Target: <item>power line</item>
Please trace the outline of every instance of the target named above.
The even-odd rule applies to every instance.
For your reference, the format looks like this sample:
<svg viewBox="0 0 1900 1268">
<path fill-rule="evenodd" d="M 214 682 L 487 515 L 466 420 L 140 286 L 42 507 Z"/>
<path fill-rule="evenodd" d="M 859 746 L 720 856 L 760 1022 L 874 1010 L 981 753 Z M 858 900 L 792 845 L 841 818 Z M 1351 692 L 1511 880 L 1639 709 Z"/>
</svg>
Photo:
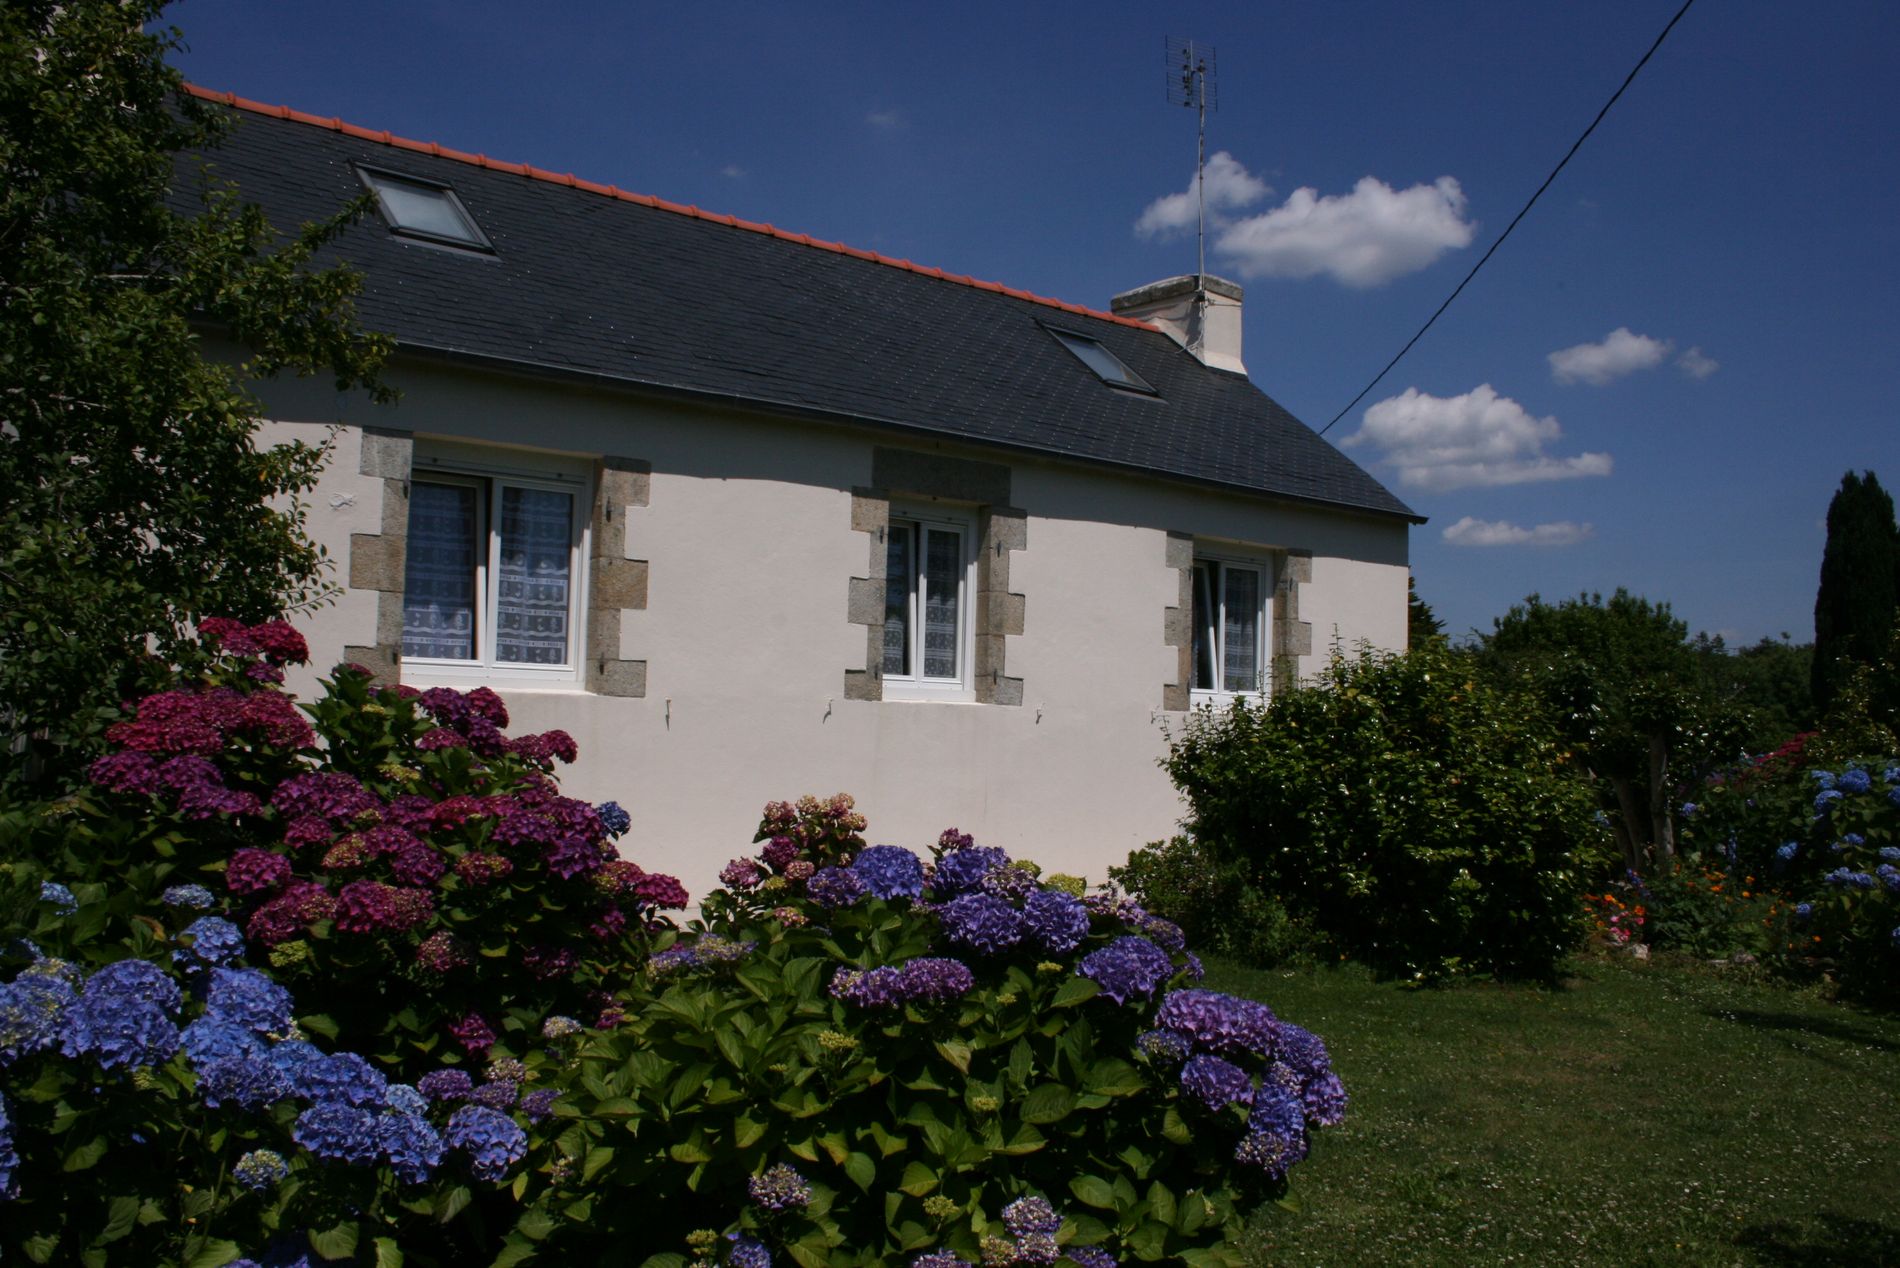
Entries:
<svg viewBox="0 0 1900 1268">
<path fill-rule="evenodd" d="M 1661 46 L 1676 24 L 1686 15 L 1695 0 L 1686 1 L 1669 21 L 1647 51 L 1518 213 L 1448 297 L 1404 346 L 1385 366 L 1318 434 L 1323 436 L 1361 401 L 1398 363 L 1424 335 L 1459 295 L 1509 236 L 1601 122 Z"/>
</svg>

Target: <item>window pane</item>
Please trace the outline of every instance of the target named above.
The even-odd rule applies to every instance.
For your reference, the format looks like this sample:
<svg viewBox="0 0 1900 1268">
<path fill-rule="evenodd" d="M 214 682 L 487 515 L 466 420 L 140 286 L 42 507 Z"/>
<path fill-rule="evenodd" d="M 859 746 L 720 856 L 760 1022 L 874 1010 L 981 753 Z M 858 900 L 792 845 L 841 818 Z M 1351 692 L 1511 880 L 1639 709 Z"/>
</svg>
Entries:
<svg viewBox="0 0 1900 1268">
<path fill-rule="evenodd" d="M 892 524 L 887 531 L 885 610 L 882 674 L 907 677 L 910 673 L 910 604 L 913 585 L 912 552 L 912 528 L 908 525 Z"/>
<path fill-rule="evenodd" d="M 479 245 L 481 240 L 446 190 L 399 181 L 382 175 L 370 177 L 387 216 L 394 227 Z"/>
<path fill-rule="evenodd" d="M 546 665 L 566 665 L 567 659 L 573 495 L 559 491 L 503 486 L 496 602 L 496 658 L 498 662 Z"/>
<path fill-rule="evenodd" d="M 402 651 L 404 656 L 468 660 L 476 658 L 477 490 L 470 485 L 450 485 L 415 482 L 411 492 L 406 561 Z"/>
<path fill-rule="evenodd" d="M 1193 664 L 1192 689 L 1214 691 L 1217 681 L 1215 663 L 1218 609 L 1215 600 L 1215 564 L 1198 561 L 1194 566 L 1193 612 Z"/>
<path fill-rule="evenodd" d="M 1230 567 L 1223 568 L 1225 603 L 1223 634 L 1223 686 L 1226 691 L 1251 692 L 1259 689 L 1259 632 L 1260 610 L 1259 575 L 1255 570 Z"/>
<path fill-rule="evenodd" d="M 928 528 L 925 532 L 926 556 L 924 568 L 923 647 L 924 677 L 955 679 L 958 675 L 958 648 L 960 588 L 963 571 L 961 535 L 953 531 Z"/>
</svg>

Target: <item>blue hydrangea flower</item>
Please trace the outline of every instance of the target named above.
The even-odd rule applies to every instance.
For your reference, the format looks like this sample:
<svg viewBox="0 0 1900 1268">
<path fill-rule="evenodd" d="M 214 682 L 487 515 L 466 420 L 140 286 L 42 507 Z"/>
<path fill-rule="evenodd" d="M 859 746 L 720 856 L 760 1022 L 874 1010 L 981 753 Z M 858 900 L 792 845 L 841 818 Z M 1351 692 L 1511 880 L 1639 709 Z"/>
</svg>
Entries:
<svg viewBox="0 0 1900 1268">
<path fill-rule="evenodd" d="M 1893 893 L 1900 893 L 1900 869 L 1891 864 L 1883 863 L 1875 869 L 1875 876 L 1887 891 Z"/>
<path fill-rule="evenodd" d="M 196 920 L 182 931 L 182 935 L 191 939 L 190 946 L 172 952 L 172 961 L 190 974 L 209 966 L 231 966 L 244 956 L 245 942 L 243 932 L 232 922 L 216 916 L 205 916 Z"/>
<path fill-rule="evenodd" d="M 201 884 L 192 883 L 166 888 L 160 899 L 166 906 L 198 910 L 208 909 L 214 905 L 216 900 L 210 890 Z"/>
<path fill-rule="evenodd" d="M 1685 818 L 1691 817 L 1697 812 L 1699 808 L 1697 804 L 1692 802 L 1684 802 L 1681 807 L 1680 813 Z"/>
<path fill-rule="evenodd" d="M 1869 791 L 1872 785 L 1871 777 L 1867 771 L 1855 767 L 1841 773 L 1835 786 L 1844 793 L 1857 794 Z"/>
<path fill-rule="evenodd" d="M 527 1138 L 525 1132 L 507 1115 L 481 1105 L 462 1105 L 450 1118 L 445 1135 L 447 1143 L 469 1155 L 473 1172 L 478 1179 L 494 1182 L 506 1180 L 509 1169 L 527 1155 Z"/>
<path fill-rule="evenodd" d="M 300 1114 L 292 1130 L 293 1139 L 312 1154 L 323 1159 L 365 1166 L 375 1164 L 381 1153 L 377 1116 L 374 1112 L 336 1101 L 315 1104 Z"/>
<path fill-rule="evenodd" d="M 1867 873 L 1842 867 L 1830 872 L 1823 877 L 1823 882 L 1829 886 L 1849 888 L 1860 890 L 1873 890 L 1876 886 L 1875 878 Z"/>
<path fill-rule="evenodd" d="M 1833 803 L 1842 800 L 1842 794 L 1838 789 L 1828 788 L 1817 795 L 1814 801 L 1814 809 L 1817 815 L 1824 815 L 1829 811 Z"/>
<path fill-rule="evenodd" d="M 852 906 L 862 899 L 867 891 L 866 883 L 854 872 L 848 869 L 833 867 L 826 867 L 817 870 L 806 882 L 807 895 L 814 901 L 827 908 L 842 908 Z"/>
<path fill-rule="evenodd" d="M 1267 1058 L 1274 1055 L 1280 1039 L 1279 1022 L 1265 1004 L 1218 992 L 1200 989 L 1173 990 L 1165 996 L 1155 1016 L 1155 1025 L 1190 1038 L 1197 1050 L 1238 1060 Z"/>
<path fill-rule="evenodd" d="M 27 1055 L 52 1047 L 61 1032 L 65 1016 L 78 999 L 70 968 L 60 962 L 42 960 L 21 973 L 12 984 L 0 985 L 0 1070 Z M 55 964 L 66 972 L 42 967 Z"/>
<path fill-rule="evenodd" d="M 727 1252 L 726 1263 L 730 1268 L 771 1268 L 772 1258 L 768 1249 L 758 1240 L 733 1232 L 726 1235 L 731 1245 Z"/>
<path fill-rule="evenodd" d="M 1890 790 L 1887 797 L 1889 804 L 1900 809 L 1900 786 Z"/>
<path fill-rule="evenodd" d="M 206 1012 L 261 1033 L 283 1033 L 291 1028 L 292 998 L 287 990 L 256 969 L 215 968 L 212 972 L 206 998 Z"/>
<path fill-rule="evenodd" d="M 290 1097 L 295 1093 L 291 1081 L 263 1053 L 218 1058 L 194 1067 L 197 1072 L 197 1091 L 206 1106 L 216 1108 L 227 1103 L 247 1109 L 259 1109 Z"/>
<path fill-rule="evenodd" d="M 6 1097 L 0 1092 L 0 1200 L 11 1199 L 17 1195 L 17 1186 L 14 1173 L 22 1163 L 13 1141 Z"/>
<path fill-rule="evenodd" d="M 1252 1080 L 1246 1071 L 1219 1057 L 1206 1054 L 1197 1054 L 1189 1059 L 1182 1068 L 1179 1079 L 1183 1091 L 1192 1096 L 1211 1111 L 1218 1111 L 1231 1104 L 1249 1104 L 1253 1096 Z"/>
<path fill-rule="evenodd" d="M 1030 895 L 1023 909 L 1022 922 L 1032 940 L 1052 954 L 1065 955 L 1073 951 L 1088 935 L 1090 924 L 1088 912 L 1081 900 L 1064 891 L 1044 888 Z"/>
<path fill-rule="evenodd" d="M 1837 782 L 1836 777 L 1832 772 L 1822 769 L 1810 770 L 1809 775 L 1815 782 L 1820 790 L 1831 790 L 1835 788 Z"/>
<path fill-rule="evenodd" d="M 1900 846 L 1887 846 L 1881 848 L 1878 853 L 1878 857 L 1885 862 L 1900 863 Z"/>
<path fill-rule="evenodd" d="M 1842 845 L 1852 847 L 1859 847 L 1865 843 L 1865 839 L 1863 835 L 1858 833 L 1850 832 L 1843 834 L 1841 841 Z"/>
<path fill-rule="evenodd" d="M 1009 863 L 1009 857 L 1001 848 L 970 846 L 946 853 L 937 860 L 935 868 L 934 888 L 939 897 L 948 897 L 977 888 L 988 873 Z"/>
<path fill-rule="evenodd" d="M 381 1108 L 385 1103 L 387 1078 L 357 1053 L 335 1053 L 308 1061 L 293 1076 L 297 1094 L 319 1104 L 338 1104 L 356 1107 Z"/>
<path fill-rule="evenodd" d="M 306 1041 L 300 1040 L 287 1040 L 270 1045 L 267 1053 L 268 1059 L 282 1071 L 296 1087 L 309 1066 L 324 1059 L 324 1054 Z"/>
<path fill-rule="evenodd" d="M 427 1114 L 429 1107 L 427 1099 L 413 1086 L 405 1084 L 389 1084 L 386 1088 L 383 1103 L 388 1110 L 422 1116 Z"/>
<path fill-rule="evenodd" d="M 602 827 L 609 836 L 617 838 L 622 835 L 631 827 L 631 815 L 615 801 L 608 801 L 596 807 L 595 814 Z"/>
<path fill-rule="evenodd" d="M 1009 902 L 988 893 L 972 893 L 960 896 L 939 908 L 937 913 L 947 940 L 983 955 L 995 955 L 1014 947 L 1023 936 L 1023 916 Z"/>
<path fill-rule="evenodd" d="M 103 1067 L 158 1065 L 180 1049 L 180 1032 L 172 1020 L 182 1000 L 178 985 L 157 966 L 142 960 L 123 960 L 102 968 L 88 979 L 77 1001 L 66 1012 L 60 1050 L 69 1057 L 92 1056 Z"/>
<path fill-rule="evenodd" d="M 1144 937 L 1130 935 L 1118 938 L 1107 946 L 1085 956 L 1077 966 L 1077 973 L 1098 982 L 1102 994 L 1118 1004 L 1124 1003 L 1132 996 L 1148 997 L 1174 974 L 1174 966 L 1168 954 Z"/>
<path fill-rule="evenodd" d="M 1060 1229 L 1061 1217 L 1047 1200 L 1037 1195 L 1016 1200 L 1002 1209 L 1002 1219 L 1012 1236 L 1019 1238 L 1035 1233 L 1052 1234 Z"/>
<path fill-rule="evenodd" d="M 1775 855 L 1778 868 L 1784 866 L 1795 858 L 1799 852 L 1800 846 L 1799 842 L 1789 841 L 1776 848 Z"/>
<path fill-rule="evenodd" d="M 446 1151 L 442 1138 L 423 1117 L 416 1113 L 393 1111 L 384 1113 L 376 1119 L 376 1133 L 379 1146 L 401 1184 L 418 1184 L 426 1182 L 441 1163 Z"/>
<path fill-rule="evenodd" d="M 872 897 L 885 900 L 920 897 L 924 889 L 924 872 L 921 860 L 907 848 L 890 845 L 873 845 L 860 852 L 849 869 L 861 880 Z"/>
<path fill-rule="evenodd" d="M 232 1178 L 245 1187 L 254 1191 L 262 1191 L 273 1187 L 287 1177 L 289 1169 L 284 1159 L 274 1151 L 262 1149 L 247 1152 L 232 1167 Z"/>
<path fill-rule="evenodd" d="M 1260 1089 L 1249 1112 L 1246 1132 L 1234 1153 L 1235 1161 L 1260 1169 L 1270 1180 L 1282 1180 L 1290 1168 L 1306 1156 L 1308 1144 L 1304 1114 L 1298 1099 L 1278 1088 L 1268 1085 Z"/>
<path fill-rule="evenodd" d="M 1178 1065 L 1186 1060 L 1192 1053 L 1192 1043 L 1189 1038 L 1177 1032 L 1163 1029 L 1155 1029 L 1143 1033 L 1137 1041 L 1137 1047 L 1141 1054 L 1154 1064 L 1166 1067 Z"/>
<path fill-rule="evenodd" d="M 1804 922 L 1811 918 L 1813 909 L 1811 903 L 1804 902 L 1796 905 L 1794 909 L 1794 915 L 1797 920 Z"/>
<path fill-rule="evenodd" d="M 53 904 L 57 913 L 63 917 L 75 913 L 78 905 L 76 898 L 70 889 L 63 884 L 48 881 L 42 883 L 39 901 Z"/>
</svg>

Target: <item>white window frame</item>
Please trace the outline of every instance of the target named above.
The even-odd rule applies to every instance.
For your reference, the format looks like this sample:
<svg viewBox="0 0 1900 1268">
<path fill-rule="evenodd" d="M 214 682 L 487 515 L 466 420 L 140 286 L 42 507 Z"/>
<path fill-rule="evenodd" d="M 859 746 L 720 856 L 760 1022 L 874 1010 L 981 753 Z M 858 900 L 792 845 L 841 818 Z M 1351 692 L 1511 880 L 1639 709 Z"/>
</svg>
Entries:
<svg viewBox="0 0 1900 1268">
<path fill-rule="evenodd" d="M 939 507 L 921 507 L 893 505 L 885 538 L 887 551 L 891 528 L 908 527 L 919 535 L 913 538 L 913 568 L 905 600 L 911 674 L 894 674 L 885 670 L 880 656 L 879 664 L 883 700 L 974 702 L 974 604 L 977 591 L 977 537 L 975 516 Z M 924 676 L 924 632 L 921 616 L 927 588 L 923 565 L 925 532 L 956 533 L 960 549 L 960 566 L 957 572 L 956 674 L 950 677 Z M 891 598 L 886 570 L 887 610 Z"/>
<path fill-rule="evenodd" d="M 594 490 L 590 460 L 529 452 L 443 444 L 419 445 L 411 467 L 411 493 L 416 482 L 477 488 L 477 534 L 487 547 L 478 551 L 475 572 L 477 656 L 470 660 L 402 655 L 401 680 L 411 685 L 468 688 L 485 685 L 523 689 L 578 690 L 584 679 L 590 522 Z M 511 487 L 557 491 L 571 496 L 566 663 L 559 665 L 532 665 L 498 661 L 495 651 L 500 543 L 499 523 L 504 489 Z"/>
<path fill-rule="evenodd" d="M 1202 548 L 1196 550 L 1192 571 L 1192 586 L 1189 681 L 1191 702 L 1221 706 L 1239 699 L 1264 702 L 1270 695 L 1272 683 L 1272 600 L 1276 576 L 1276 560 L 1267 556 Z M 1257 578 L 1256 645 L 1255 649 L 1256 687 L 1246 690 L 1227 689 L 1227 594 L 1226 573 L 1231 570 L 1253 572 Z M 1200 647 L 1206 638 L 1213 651 L 1211 667 L 1213 687 L 1202 686 Z M 1202 612 L 1203 579 L 1211 576 L 1212 612 Z M 1202 620 L 1203 615 L 1211 617 L 1211 626 Z"/>
</svg>

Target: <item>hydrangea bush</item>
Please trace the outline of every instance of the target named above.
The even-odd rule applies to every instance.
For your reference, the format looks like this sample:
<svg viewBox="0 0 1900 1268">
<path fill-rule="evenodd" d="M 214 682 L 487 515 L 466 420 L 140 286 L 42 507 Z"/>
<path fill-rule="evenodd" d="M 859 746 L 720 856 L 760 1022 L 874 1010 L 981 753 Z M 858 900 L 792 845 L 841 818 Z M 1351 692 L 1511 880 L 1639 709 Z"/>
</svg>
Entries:
<svg viewBox="0 0 1900 1268">
<path fill-rule="evenodd" d="M 592 1039 L 582 1054 L 581 1090 L 555 1110 L 572 1124 L 555 1145 L 570 1181 L 550 1195 L 550 1209 L 594 1189 L 640 1192 L 637 1207 L 592 1203 L 584 1236 L 665 1249 L 645 1261 L 657 1268 L 691 1265 L 1110 1264 L 1173 1258 L 1192 1264 L 1240 1263 L 1231 1241 L 1253 1202 L 1282 1194 L 1316 1127 L 1340 1122 L 1346 1099 L 1320 1041 L 1259 1004 L 1196 988 L 1201 969 L 1177 926 L 1116 895 L 1043 884 L 1036 868 L 950 829 L 926 859 L 892 845 L 867 845 L 849 797 L 768 806 L 754 856 L 733 861 L 695 924 L 656 952 L 629 1025 Z"/>
<path fill-rule="evenodd" d="M 1900 1004 L 1900 755 L 1822 765 L 1806 762 L 1798 751 L 1727 771 L 1708 782 L 1684 808 L 1684 841 L 1708 866 L 1755 877 L 1778 895 L 1767 947 L 1784 969 L 1797 972 L 1817 968 L 1832 974 L 1850 992 L 1873 1003 Z"/>
</svg>

